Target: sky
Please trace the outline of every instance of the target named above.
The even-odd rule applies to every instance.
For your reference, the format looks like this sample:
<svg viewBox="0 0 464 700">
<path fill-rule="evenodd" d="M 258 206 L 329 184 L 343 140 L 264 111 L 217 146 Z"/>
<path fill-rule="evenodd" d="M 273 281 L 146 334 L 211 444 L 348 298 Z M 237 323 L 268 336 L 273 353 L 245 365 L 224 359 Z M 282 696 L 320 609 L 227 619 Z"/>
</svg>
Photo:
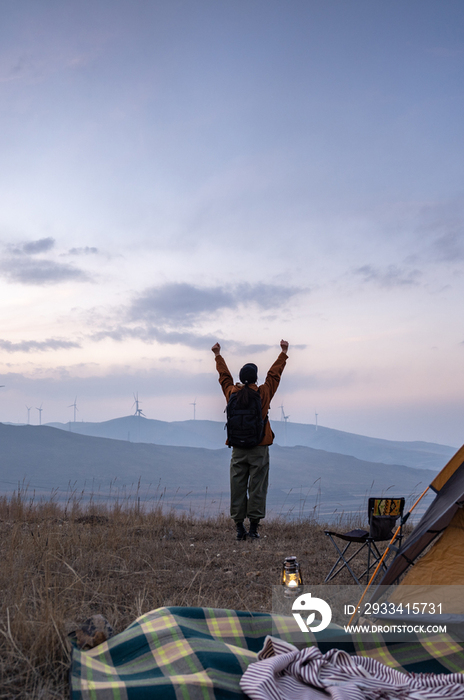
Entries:
<svg viewBox="0 0 464 700">
<path fill-rule="evenodd" d="M 224 404 L 210 347 L 217 341 L 235 379 L 244 362 L 256 362 L 261 382 L 278 354 L 281 337 L 290 343 L 288 363 L 270 413 L 271 421 L 288 414 L 290 422 L 315 423 L 335 429 L 394 440 L 423 440 L 459 446 L 464 442 L 464 275 L 464 3 L 460 0 L 49 0 L 1 0 L 0 7 L 0 382 L 0 422 L 73 421 L 75 402 L 77 420 L 102 421 L 133 413 L 135 394 L 146 417 L 171 421 L 195 418 L 223 421 Z"/>
</svg>

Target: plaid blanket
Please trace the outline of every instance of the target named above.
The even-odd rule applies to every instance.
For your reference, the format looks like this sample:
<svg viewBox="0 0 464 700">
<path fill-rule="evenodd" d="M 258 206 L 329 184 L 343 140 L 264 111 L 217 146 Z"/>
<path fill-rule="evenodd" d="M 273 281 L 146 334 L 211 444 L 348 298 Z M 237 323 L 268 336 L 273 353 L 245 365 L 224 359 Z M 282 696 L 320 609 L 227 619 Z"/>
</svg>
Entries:
<svg viewBox="0 0 464 700">
<path fill-rule="evenodd" d="M 242 700 L 246 698 L 240 688 L 239 682 L 248 665 L 257 660 L 257 654 L 263 648 L 266 636 L 274 635 L 293 644 L 298 628 L 293 618 L 268 614 L 219 609 L 171 607 L 158 609 L 140 617 L 123 632 L 87 652 L 73 649 L 70 676 L 71 700 L 161 700 Z M 317 635 L 307 635 L 306 646 L 317 645 L 323 653 L 336 646 L 350 653 L 374 658 L 399 671 L 445 673 L 464 672 L 464 646 L 451 635 L 439 635 L 415 642 L 399 643 L 386 643 L 379 637 L 374 636 L 369 646 L 349 634 L 341 644 L 339 628 L 333 632 L 337 644 L 327 641 L 327 629 L 324 633 L 324 642 L 317 642 Z"/>
</svg>

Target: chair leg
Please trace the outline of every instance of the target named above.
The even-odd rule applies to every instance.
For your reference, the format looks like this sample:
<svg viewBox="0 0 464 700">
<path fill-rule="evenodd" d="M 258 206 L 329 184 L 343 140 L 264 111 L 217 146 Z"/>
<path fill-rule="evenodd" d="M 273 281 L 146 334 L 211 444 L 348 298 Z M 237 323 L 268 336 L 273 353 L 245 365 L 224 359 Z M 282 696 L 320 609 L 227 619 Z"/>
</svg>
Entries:
<svg viewBox="0 0 464 700">
<path fill-rule="evenodd" d="M 342 551 L 341 551 L 331 537 L 330 538 L 339 555 L 339 557 L 326 577 L 324 583 L 327 582 L 333 578 L 338 574 L 340 570 L 344 568 L 345 564 L 343 564 L 337 572 L 332 575 L 332 573 L 337 567 L 340 561 L 345 562 L 344 556 L 349 547 L 351 543 L 348 543 Z"/>
<path fill-rule="evenodd" d="M 368 548 L 367 561 L 367 567 L 366 584 L 368 584 L 370 575 L 370 561 L 371 547 L 371 543 L 368 539 L 368 545 L 367 550 Z"/>
<path fill-rule="evenodd" d="M 349 558 L 345 558 L 345 555 L 353 542 L 349 542 L 342 551 L 334 540 L 331 535 L 328 535 L 339 555 L 337 560 L 327 576 L 326 577 L 324 583 L 325 583 L 333 579 L 345 568 L 347 569 L 356 583 L 361 587 L 363 587 L 359 579 L 349 565 L 349 564 L 361 551 L 367 544 L 367 542 L 363 543 Z M 337 568 L 340 562 L 344 562 Z"/>
<path fill-rule="evenodd" d="M 365 573 L 366 575 L 366 583 L 368 583 L 370 579 L 371 574 L 371 570 L 378 564 L 382 557 L 382 555 L 379 550 L 374 540 L 368 539 L 367 543 L 368 549 L 368 565 L 366 571 L 362 573 L 361 580 Z M 389 556 L 389 553 L 386 558 L 382 563 L 382 567 L 385 572 L 387 569 L 386 562 Z M 370 562 L 371 554 L 373 558 L 373 563 Z"/>
</svg>

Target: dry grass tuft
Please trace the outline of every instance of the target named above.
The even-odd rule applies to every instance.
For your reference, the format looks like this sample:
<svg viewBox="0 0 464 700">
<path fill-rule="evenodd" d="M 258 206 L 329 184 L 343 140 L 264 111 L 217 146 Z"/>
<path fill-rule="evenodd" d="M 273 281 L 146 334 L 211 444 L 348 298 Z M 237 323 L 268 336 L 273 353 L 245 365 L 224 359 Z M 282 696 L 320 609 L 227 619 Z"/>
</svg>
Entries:
<svg viewBox="0 0 464 700">
<path fill-rule="evenodd" d="M 78 500 L 60 506 L 53 501 L 38 503 L 18 494 L 0 499 L 0 698 L 64 698 L 68 696 L 67 685 L 70 651 L 67 634 L 94 614 L 102 614 L 117 633 L 144 613 L 162 606 L 202 606 L 260 611 L 271 611 L 272 586 L 279 584 L 280 568 L 284 557 L 294 553 L 299 557 L 306 584 L 321 584 L 334 559 L 334 551 L 323 532 L 324 526 L 312 520 L 287 522 L 284 518 L 264 521 L 259 542 L 236 542 L 233 522 L 222 514 L 212 518 L 198 518 L 191 514 L 164 513 L 160 510 L 145 512 L 129 504 L 118 504 L 112 507 L 89 505 L 84 508 Z M 352 583 L 349 577 L 339 577 L 337 583 Z"/>
</svg>

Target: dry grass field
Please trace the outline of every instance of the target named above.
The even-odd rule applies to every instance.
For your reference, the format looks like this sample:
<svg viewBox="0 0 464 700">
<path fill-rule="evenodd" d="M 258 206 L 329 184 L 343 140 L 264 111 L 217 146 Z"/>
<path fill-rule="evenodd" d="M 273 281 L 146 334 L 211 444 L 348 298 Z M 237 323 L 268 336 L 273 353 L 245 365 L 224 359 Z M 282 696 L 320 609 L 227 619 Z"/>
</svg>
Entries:
<svg viewBox="0 0 464 700">
<path fill-rule="evenodd" d="M 71 501 L 66 505 L 58 505 L 52 501 L 39 503 L 20 495 L 0 500 L 0 698 L 68 698 L 67 679 L 70 655 L 68 633 L 90 616 L 100 612 L 118 633 L 144 613 L 162 606 L 197 606 L 222 607 L 254 611 L 271 611 L 272 587 L 278 584 L 282 561 L 287 556 L 296 554 L 301 564 L 305 584 L 321 584 L 334 559 L 333 550 L 323 531 L 324 525 L 311 520 L 287 522 L 282 518 L 263 522 L 260 541 L 236 542 L 233 522 L 222 514 L 209 519 L 171 513 L 140 511 L 129 504 L 118 504 L 109 508 Z M 349 578 L 340 578 L 337 583 L 353 583 Z"/>
</svg>

